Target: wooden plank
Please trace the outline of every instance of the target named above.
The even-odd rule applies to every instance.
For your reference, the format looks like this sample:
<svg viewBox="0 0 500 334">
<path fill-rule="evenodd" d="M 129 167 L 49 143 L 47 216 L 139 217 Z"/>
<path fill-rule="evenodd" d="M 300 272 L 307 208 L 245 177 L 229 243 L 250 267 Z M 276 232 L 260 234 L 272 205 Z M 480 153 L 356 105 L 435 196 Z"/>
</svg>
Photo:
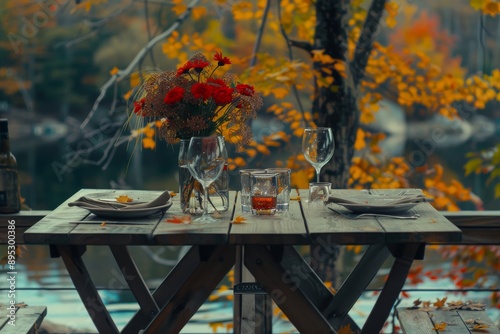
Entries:
<svg viewBox="0 0 500 334">
<path fill-rule="evenodd" d="M 289 212 L 277 213 L 271 216 L 253 215 L 250 213 L 243 213 L 241 209 L 241 205 L 238 199 L 235 208 L 235 216 L 242 216 L 247 220 L 242 224 L 232 224 L 229 237 L 229 242 L 233 244 L 268 244 L 266 245 L 281 244 L 293 245 L 308 244 L 308 239 L 307 232 L 304 221 L 298 201 L 290 201 Z"/>
<path fill-rule="evenodd" d="M 149 217 L 132 220 L 138 224 L 130 224 L 130 222 L 122 224 L 116 223 L 120 221 L 111 221 L 97 217 L 91 213 L 85 220 L 95 221 L 102 220 L 105 225 L 95 224 L 76 224 L 75 228 L 68 233 L 67 239 L 70 244 L 79 245 L 154 245 L 152 234 L 156 227 L 162 220 L 164 216 L 160 214 Z"/>
<path fill-rule="evenodd" d="M 441 211 L 441 213 L 455 225 L 463 231 L 463 239 L 456 244 L 484 245 L 496 245 L 500 244 L 500 211 L 465 211 L 453 212 Z"/>
<path fill-rule="evenodd" d="M 445 332 L 450 332 L 454 334 L 471 334 L 464 322 L 459 315 L 456 310 L 434 310 L 427 312 L 430 318 L 434 325 L 439 324 L 444 322 L 448 324 L 447 325 Z"/>
<path fill-rule="evenodd" d="M 25 231 L 47 215 L 51 211 L 33 210 L 26 210 L 13 214 L 0 214 L 0 244 L 6 244 L 8 240 L 7 236 L 8 228 L 12 221 L 14 221 L 16 236 L 16 244 L 24 244 L 24 233 Z"/>
<path fill-rule="evenodd" d="M 401 308 L 398 308 L 396 313 L 400 323 L 403 333 L 412 334 L 437 334 L 438 332 L 433 329 L 434 325 L 430 319 L 429 315 L 424 311 Z"/>
<path fill-rule="evenodd" d="M 326 207 L 323 208 L 315 206 L 312 209 L 306 201 L 308 197 L 308 190 L 299 190 L 301 200 L 301 204 L 311 239 L 318 243 L 329 244 L 372 244 L 384 242 L 384 231 L 376 220 L 371 218 L 356 220 L 347 219 L 333 212 Z M 343 189 L 331 191 L 340 194 L 356 194 L 359 190 L 347 190 Z M 329 206 L 335 207 L 337 204 L 329 204 Z"/>
<path fill-rule="evenodd" d="M 486 332 L 489 334 L 500 334 L 500 330 L 487 315 L 485 311 L 460 310 L 457 311 L 459 315 L 464 322 L 471 319 L 477 319 L 481 321 L 483 323 L 489 326 L 489 327 Z M 476 332 L 470 332 L 473 333 L 478 333 Z"/>
<path fill-rule="evenodd" d="M 15 322 L 15 326 L 7 325 L 6 323 L 4 327 L 0 326 L 0 332 L 3 334 L 13 334 L 28 333 L 32 334 L 37 333 L 37 330 L 47 313 L 47 306 L 25 306 L 27 307 L 18 308 L 16 314 Z M 4 310 L 8 310 L 3 306 L 1 314 L 4 315 Z M 2 322 L 4 318 L 2 315 Z"/>
<path fill-rule="evenodd" d="M 39 244 L 69 244 L 68 234 L 78 225 L 68 223 L 71 221 L 78 221 L 82 220 L 89 215 L 89 211 L 78 207 L 70 207 L 66 205 L 82 196 L 95 196 L 99 198 L 107 197 L 111 198 L 116 197 L 116 194 L 121 194 L 128 193 L 130 197 L 135 197 L 135 194 L 141 193 L 140 191 L 107 190 L 99 189 L 82 189 L 73 195 L 54 210 L 26 231 L 25 236 L 26 243 Z M 142 192 L 144 195 L 147 192 Z"/>
<path fill-rule="evenodd" d="M 460 211 L 456 212 L 444 211 L 440 211 L 441 215 L 442 214 L 455 225 L 461 228 L 489 228 L 500 229 L 500 210 L 490 210 L 488 211 Z"/>
<path fill-rule="evenodd" d="M 400 220 L 388 218 L 376 218 L 386 232 L 386 239 L 388 243 L 444 243 L 461 241 L 461 230 L 455 226 L 428 203 L 422 203 L 417 205 L 409 211 L 420 214 L 420 218 L 413 220 Z M 374 190 L 370 190 L 370 193 L 392 195 L 402 191 L 401 189 L 378 189 Z M 418 189 L 407 189 L 405 194 L 418 194 L 422 192 Z"/>
<path fill-rule="evenodd" d="M 166 220 L 186 215 L 181 211 L 179 202 L 174 202 L 173 206 L 165 213 L 165 215 L 158 224 L 152 234 L 154 244 L 169 245 L 217 245 L 227 243 L 231 219 L 232 221 L 234 205 L 230 204 L 235 201 L 236 192 L 230 190 L 229 197 L 229 208 L 227 212 L 222 212 L 220 217 L 216 223 L 204 224 L 179 224 L 166 222 Z M 192 219 L 197 218 L 194 215 Z"/>
</svg>

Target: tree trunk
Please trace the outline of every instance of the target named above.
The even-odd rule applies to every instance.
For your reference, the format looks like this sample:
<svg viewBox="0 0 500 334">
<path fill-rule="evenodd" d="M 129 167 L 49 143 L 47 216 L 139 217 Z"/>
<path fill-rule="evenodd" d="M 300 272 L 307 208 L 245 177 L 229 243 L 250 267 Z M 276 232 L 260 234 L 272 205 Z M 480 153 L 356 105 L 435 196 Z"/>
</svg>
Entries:
<svg viewBox="0 0 500 334">
<path fill-rule="evenodd" d="M 316 87 L 315 96 L 313 103 L 313 115 L 317 115 L 316 123 L 320 126 L 332 128 L 336 145 L 334 155 L 330 162 L 322 170 L 321 179 L 332 183 L 332 188 L 347 188 L 351 163 L 354 153 L 354 146 L 359 125 L 360 112 L 358 106 L 358 85 L 363 76 L 367 61 L 372 48 L 377 28 L 384 11 L 385 0 L 373 0 L 351 63 L 348 57 L 348 17 L 349 0 L 316 0 L 316 14 L 317 20 L 313 50 L 323 50 L 325 54 L 345 64 L 345 71 L 344 76 L 336 70 L 333 64 L 326 64 L 319 62 L 314 63 L 315 73 L 320 73 L 325 77 L 333 75 L 334 80 L 331 87 Z M 318 274 L 325 280 L 330 280 L 337 287 L 340 282 L 337 265 L 340 252 L 332 252 L 330 259 L 326 261 L 319 267 Z"/>
<path fill-rule="evenodd" d="M 313 104 L 313 114 L 318 114 L 317 125 L 325 127 L 331 127 L 335 138 L 335 152 L 333 158 L 322 170 L 321 180 L 332 182 L 332 188 L 346 188 L 349 175 L 350 164 L 354 153 L 354 145 L 359 122 L 359 113 L 355 85 L 349 66 L 345 66 L 346 70 L 345 77 L 333 68 L 333 64 L 324 64 L 316 62 L 314 66 L 315 70 L 325 76 L 331 76 L 333 72 L 334 81 L 332 87 L 318 87 Z M 334 59 L 341 61 L 345 64 L 349 64 L 347 57 L 347 32 L 348 28 L 347 21 L 347 14 L 348 10 L 347 1 L 318 0 L 316 3 L 317 23 L 315 35 L 314 49 L 321 50 Z"/>
</svg>

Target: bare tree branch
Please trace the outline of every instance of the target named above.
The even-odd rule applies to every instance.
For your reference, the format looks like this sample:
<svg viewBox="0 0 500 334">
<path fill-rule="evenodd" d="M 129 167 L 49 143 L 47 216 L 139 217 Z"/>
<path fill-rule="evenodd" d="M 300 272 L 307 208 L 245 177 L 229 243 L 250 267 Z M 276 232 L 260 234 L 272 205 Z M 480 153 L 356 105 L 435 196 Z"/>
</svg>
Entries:
<svg viewBox="0 0 500 334">
<path fill-rule="evenodd" d="M 309 53 L 311 53 L 313 49 L 313 46 L 309 43 L 304 41 L 288 40 L 288 44 L 289 46 L 299 48 L 304 50 L 308 52 Z"/>
<path fill-rule="evenodd" d="M 293 60 L 294 56 L 293 55 L 292 45 L 287 33 L 286 32 L 283 26 L 281 18 L 281 0 L 278 3 L 278 17 L 280 24 L 280 30 L 282 35 L 285 39 L 287 46 L 290 60 Z M 294 83 L 292 86 L 292 90 L 295 98 L 298 104 L 302 117 L 303 120 L 305 120 L 305 111 L 296 85 Z"/>
<path fill-rule="evenodd" d="M 156 44 L 172 34 L 190 14 L 193 7 L 197 5 L 200 0 L 192 0 L 188 7 L 169 28 L 149 41 L 138 53 L 125 69 L 118 71 L 118 73 L 109 78 L 107 82 L 101 87 L 99 96 L 97 98 L 91 110 L 84 121 L 82 123 L 81 127 L 82 129 L 87 125 L 94 115 L 100 103 L 104 98 L 108 90 L 114 83 L 131 74 L 133 69 L 138 65 L 147 54 L 150 49 L 156 45 Z"/>
<path fill-rule="evenodd" d="M 362 31 L 357 43 L 352 63 L 351 64 L 351 70 L 356 87 L 363 78 L 370 53 L 372 49 L 378 27 L 383 14 L 384 13 L 386 0 L 373 0 L 368 12 Z"/>
<path fill-rule="evenodd" d="M 272 0 L 267 0 L 265 9 L 264 10 L 262 21 L 259 29 L 257 33 L 257 36 L 253 51 L 251 60 L 249 64 L 251 68 L 252 67 L 256 65 L 257 54 L 261 43 L 263 33 L 264 33 L 265 26 L 269 12 Z"/>
</svg>

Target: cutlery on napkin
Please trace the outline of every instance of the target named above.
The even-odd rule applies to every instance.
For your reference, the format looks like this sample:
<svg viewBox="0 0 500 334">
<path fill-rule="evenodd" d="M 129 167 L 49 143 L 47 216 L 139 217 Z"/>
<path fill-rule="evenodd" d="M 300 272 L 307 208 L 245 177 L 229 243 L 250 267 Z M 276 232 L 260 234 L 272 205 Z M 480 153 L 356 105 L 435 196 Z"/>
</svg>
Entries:
<svg viewBox="0 0 500 334">
<path fill-rule="evenodd" d="M 149 202 L 119 202 L 104 200 L 95 199 L 83 196 L 73 202 L 68 203 L 68 206 L 75 206 L 80 207 L 86 209 L 96 209 L 100 208 L 107 209 L 113 209 L 125 211 L 128 210 L 133 210 L 158 207 L 165 204 L 169 201 L 171 197 L 169 191 L 164 191 L 160 196 L 153 200 Z"/>
<path fill-rule="evenodd" d="M 355 197 L 353 196 L 348 196 L 344 197 L 332 195 L 329 196 L 325 204 L 332 203 L 342 204 L 361 205 L 375 205 L 392 206 L 411 203 L 418 203 L 429 202 L 433 199 L 428 198 L 421 194 L 410 195 L 396 196 L 386 195 L 382 195 L 360 194 Z"/>
</svg>

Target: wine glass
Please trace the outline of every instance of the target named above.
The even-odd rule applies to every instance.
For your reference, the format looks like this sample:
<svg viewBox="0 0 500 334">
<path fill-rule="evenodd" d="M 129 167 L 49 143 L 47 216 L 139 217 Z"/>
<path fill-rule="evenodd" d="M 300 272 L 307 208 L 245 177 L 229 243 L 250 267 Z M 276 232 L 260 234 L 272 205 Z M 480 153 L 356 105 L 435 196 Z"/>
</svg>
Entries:
<svg viewBox="0 0 500 334">
<path fill-rule="evenodd" d="M 220 136 L 211 136 L 209 137 L 192 137 L 189 144 L 187 156 L 187 166 L 192 176 L 203 186 L 203 215 L 192 222 L 197 223 L 210 223 L 217 221 L 208 214 L 208 188 L 212 182 L 216 180 L 221 174 L 223 170 L 227 156 L 225 145 L 224 138 Z"/>
<path fill-rule="evenodd" d="M 322 167 L 329 162 L 333 155 L 335 146 L 333 135 L 331 128 L 321 127 L 316 128 L 306 128 L 302 138 L 302 151 L 307 161 L 315 168 L 318 182 L 320 181 L 320 172 Z"/>
</svg>

